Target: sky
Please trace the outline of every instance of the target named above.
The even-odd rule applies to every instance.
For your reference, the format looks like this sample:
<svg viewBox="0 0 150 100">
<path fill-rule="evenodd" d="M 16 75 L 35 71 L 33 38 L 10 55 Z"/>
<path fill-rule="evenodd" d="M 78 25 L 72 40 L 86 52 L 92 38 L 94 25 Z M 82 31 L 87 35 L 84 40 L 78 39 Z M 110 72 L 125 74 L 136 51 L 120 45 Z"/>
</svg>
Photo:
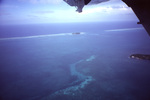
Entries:
<svg viewBox="0 0 150 100">
<path fill-rule="evenodd" d="M 124 3 L 120 0 L 112 0 L 105 2 L 93 5 L 87 5 L 83 8 L 83 12 L 81 13 L 76 12 L 76 8 L 71 6 L 70 6 L 62 0 L 0 0 L 0 24 L 27 24 L 46 23 L 63 23 L 82 22 L 92 22 L 111 21 L 130 21 L 135 20 L 133 21 L 138 21 L 137 17 L 136 17 L 131 8 L 130 8 Z"/>
</svg>

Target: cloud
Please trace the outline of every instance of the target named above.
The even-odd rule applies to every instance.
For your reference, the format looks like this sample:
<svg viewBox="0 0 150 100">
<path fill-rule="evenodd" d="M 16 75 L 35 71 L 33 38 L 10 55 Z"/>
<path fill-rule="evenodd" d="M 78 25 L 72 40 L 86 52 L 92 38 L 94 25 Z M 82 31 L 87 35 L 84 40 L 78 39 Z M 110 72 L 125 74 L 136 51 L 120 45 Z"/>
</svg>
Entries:
<svg viewBox="0 0 150 100">
<path fill-rule="evenodd" d="M 33 18 L 38 18 L 38 16 L 34 15 L 27 15 L 28 17 Z"/>
<path fill-rule="evenodd" d="M 87 6 L 88 9 L 89 7 L 89 11 L 87 11 L 91 13 L 96 12 L 108 12 L 106 13 L 114 12 L 118 12 L 116 11 L 123 13 L 120 11 L 129 11 L 130 12 L 131 11 L 129 7 L 121 1 L 119 0 L 93 0 L 93 5 L 95 6 Z M 105 2 L 106 3 L 102 3 L 101 5 L 101 2 Z M 95 1 L 95 4 L 98 4 L 96 5 L 94 5 L 94 4 Z M 107 2 L 104 1 L 109 1 Z"/>
<path fill-rule="evenodd" d="M 29 3 L 36 4 L 58 4 L 62 2 L 64 0 L 18 0 L 20 1 L 31 2 Z"/>
<path fill-rule="evenodd" d="M 129 7 L 122 5 L 114 5 L 110 7 L 113 9 L 128 9 Z M 108 6 L 108 8 L 109 8 L 109 7 Z"/>
<path fill-rule="evenodd" d="M 114 14 L 112 15 L 117 14 L 122 14 L 131 13 L 131 11 L 132 13 L 131 8 L 127 7 L 124 3 L 120 3 L 114 4 L 113 2 L 118 0 L 109 0 L 112 2 L 107 2 L 103 4 L 91 6 L 86 6 L 88 7 L 84 9 L 82 14 L 87 14 L 94 13 L 92 14 L 96 13 L 99 14 L 99 13 L 107 15 L 108 14 Z"/>
<path fill-rule="evenodd" d="M 47 14 L 54 13 L 54 11 L 38 11 L 33 13 L 43 14 Z"/>
</svg>

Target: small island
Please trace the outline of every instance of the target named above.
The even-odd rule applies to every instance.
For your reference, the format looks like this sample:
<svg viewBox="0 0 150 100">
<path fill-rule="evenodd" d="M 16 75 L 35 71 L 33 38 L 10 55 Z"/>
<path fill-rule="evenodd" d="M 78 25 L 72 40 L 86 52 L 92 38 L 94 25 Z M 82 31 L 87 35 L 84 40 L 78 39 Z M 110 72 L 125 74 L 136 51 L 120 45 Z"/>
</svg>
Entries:
<svg viewBox="0 0 150 100">
<path fill-rule="evenodd" d="M 129 56 L 131 57 L 130 58 L 142 60 L 150 60 L 150 55 L 140 54 L 133 54 Z"/>
<path fill-rule="evenodd" d="M 72 35 L 79 35 L 81 33 L 79 32 L 74 32 L 76 33 L 72 33 Z"/>
</svg>

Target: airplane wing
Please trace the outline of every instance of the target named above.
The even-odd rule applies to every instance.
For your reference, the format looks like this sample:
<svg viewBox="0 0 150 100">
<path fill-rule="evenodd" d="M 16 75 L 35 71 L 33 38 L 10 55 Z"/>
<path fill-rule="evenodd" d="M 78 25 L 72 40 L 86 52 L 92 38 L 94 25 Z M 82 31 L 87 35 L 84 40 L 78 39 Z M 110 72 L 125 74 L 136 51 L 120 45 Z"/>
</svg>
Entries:
<svg viewBox="0 0 150 100">
<path fill-rule="evenodd" d="M 64 1 L 71 6 L 73 6 L 77 7 L 77 10 L 76 11 L 80 13 L 81 11 L 82 13 L 82 10 L 85 4 L 84 0 L 62 0 Z"/>
<path fill-rule="evenodd" d="M 142 24 L 150 36 L 150 1 L 148 0 L 121 0 L 124 2 L 130 7 L 131 7 L 134 12 L 138 18 L 139 20 L 140 21 L 136 24 Z"/>
<path fill-rule="evenodd" d="M 100 3 L 105 2 L 110 0 L 62 0 L 71 6 L 73 6 L 77 7 L 77 10 L 76 11 L 80 13 L 81 13 L 84 6 L 88 4 L 91 5 Z"/>
<path fill-rule="evenodd" d="M 86 5 L 92 0 L 84 0 L 85 5 Z"/>
</svg>

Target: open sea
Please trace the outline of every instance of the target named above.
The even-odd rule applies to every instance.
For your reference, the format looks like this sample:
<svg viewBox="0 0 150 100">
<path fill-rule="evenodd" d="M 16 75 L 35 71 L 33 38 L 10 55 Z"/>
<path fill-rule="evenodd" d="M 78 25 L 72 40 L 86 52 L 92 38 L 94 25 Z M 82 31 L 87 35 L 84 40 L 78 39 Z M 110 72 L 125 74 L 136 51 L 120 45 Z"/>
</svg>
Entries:
<svg viewBox="0 0 150 100">
<path fill-rule="evenodd" d="M 133 54 L 150 54 L 150 37 L 142 26 L 143 25 L 137 25 L 136 22 L 98 22 L 96 23 L 70 23 L 41 24 L 19 25 L 6 25 L 0 26 L 0 100 L 150 100 L 150 60 L 141 60 L 128 58 Z"/>
</svg>

